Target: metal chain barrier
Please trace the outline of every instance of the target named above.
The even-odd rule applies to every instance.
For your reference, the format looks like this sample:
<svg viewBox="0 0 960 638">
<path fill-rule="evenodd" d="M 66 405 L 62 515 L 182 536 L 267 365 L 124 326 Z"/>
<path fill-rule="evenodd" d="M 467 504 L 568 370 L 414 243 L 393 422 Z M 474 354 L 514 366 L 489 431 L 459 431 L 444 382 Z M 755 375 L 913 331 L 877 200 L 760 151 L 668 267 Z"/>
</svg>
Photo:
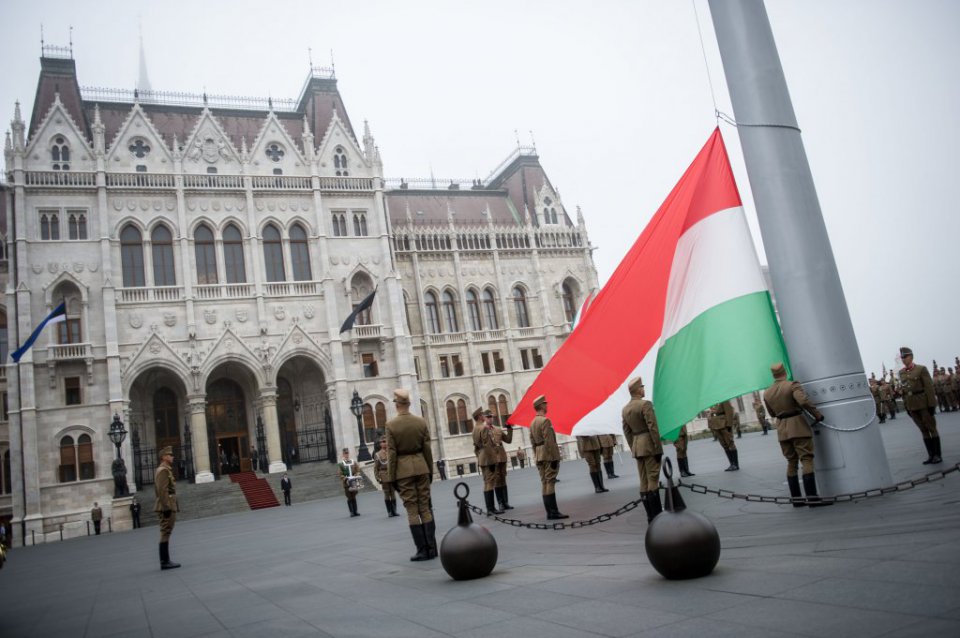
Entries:
<svg viewBox="0 0 960 638">
<path fill-rule="evenodd" d="M 466 506 L 474 513 L 497 521 L 510 526 L 536 530 L 559 530 L 583 528 L 609 521 L 635 509 L 642 503 L 642 499 L 636 499 L 625 504 L 613 512 L 602 514 L 586 520 L 564 522 L 532 523 L 496 515 L 488 515 L 486 510 L 475 506 L 465 500 Z"/>
<path fill-rule="evenodd" d="M 960 462 L 951 467 L 933 472 L 923 476 L 885 487 L 871 489 L 866 491 L 815 497 L 817 503 L 836 503 L 849 502 L 909 490 L 921 485 L 941 480 L 951 473 L 960 471 Z M 811 502 L 805 497 L 775 496 L 737 493 L 723 488 L 715 489 L 702 484 L 686 483 L 680 480 L 677 485 L 698 494 L 711 494 L 724 499 L 736 499 L 753 502 L 780 504 L 807 504 Z"/>
</svg>

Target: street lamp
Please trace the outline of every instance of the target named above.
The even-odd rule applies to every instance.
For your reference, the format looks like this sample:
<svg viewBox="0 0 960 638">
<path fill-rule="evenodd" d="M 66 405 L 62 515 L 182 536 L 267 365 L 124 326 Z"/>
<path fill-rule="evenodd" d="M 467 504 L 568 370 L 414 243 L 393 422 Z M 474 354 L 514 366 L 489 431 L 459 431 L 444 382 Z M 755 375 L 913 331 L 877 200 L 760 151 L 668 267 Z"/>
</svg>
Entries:
<svg viewBox="0 0 960 638">
<path fill-rule="evenodd" d="M 115 490 L 114 497 L 120 497 L 129 495 L 129 490 L 127 485 L 125 464 L 122 458 L 120 448 L 125 438 L 127 432 L 118 414 L 114 414 L 112 422 L 110 426 L 109 437 L 115 446 L 117 453 L 117 457 L 112 464 L 112 473 L 115 484 Z"/>
<path fill-rule="evenodd" d="M 355 389 L 353 395 L 351 402 L 351 411 L 357 419 L 359 441 L 357 459 L 359 461 L 368 461 L 372 460 L 370 453 L 366 446 L 362 422 L 363 403 L 357 391 Z"/>
</svg>

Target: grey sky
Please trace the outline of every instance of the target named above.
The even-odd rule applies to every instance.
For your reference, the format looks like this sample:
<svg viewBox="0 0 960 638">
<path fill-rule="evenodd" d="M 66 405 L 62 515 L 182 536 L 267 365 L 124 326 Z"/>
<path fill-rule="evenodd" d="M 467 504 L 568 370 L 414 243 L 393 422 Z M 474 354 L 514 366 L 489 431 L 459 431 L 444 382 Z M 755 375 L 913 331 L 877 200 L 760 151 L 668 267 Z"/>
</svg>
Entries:
<svg viewBox="0 0 960 638">
<path fill-rule="evenodd" d="M 718 108 L 732 116 L 706 1 L 455 2 L 70 2 L 5 0 L 0 6 L 0 52 L 6 69 L 0 88 L 0 114 L 6 130 L 18 98 L 28 119 L 37 85 L 40 23 L 48 44 L 66 44 L 70 24 L 81 85 L 133 88 L 137 77 L 138 23 L 141 19 L 151 84 L 156 89 L 296 98 L 308 71 L 308 46 L 317 65 L 328 65 L 332 48 L 340 90 L 355 128 L 367 118 L 381 151 L 387 177 L 484 177 L 515 147 L 515 129 L 524 145 L 534 136 L 544 166 L 570 212 L 582 205 L 603 283 L 714 128 L 713 104 L 695 19 L 699 15 Z M 957 338 L 960 217 L 955 213 L 960 141 L 958 89 L 960 2 L 924 0 L 839 2 L 772 0 L 768 9 L 867 371 L 893 365 L 898 345 L 910 344 L 923 364 L 934 358 L 949 366 L 960 350 Z M 735 128 L 722 127 L 751 224 L 757 226 Z M 652 377 L 652 354 L 642 369 Z"/>
</svg>

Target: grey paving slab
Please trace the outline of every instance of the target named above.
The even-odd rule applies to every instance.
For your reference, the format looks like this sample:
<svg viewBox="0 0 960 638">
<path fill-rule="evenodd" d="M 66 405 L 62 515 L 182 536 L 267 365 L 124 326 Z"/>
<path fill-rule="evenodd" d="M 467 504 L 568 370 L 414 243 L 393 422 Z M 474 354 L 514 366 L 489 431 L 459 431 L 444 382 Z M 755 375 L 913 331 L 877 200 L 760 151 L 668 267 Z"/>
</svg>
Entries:
<svg viewBox="0 0 960 638">
<path fill-rule="evenodd" d="M 956 635 L 960 614 L 960 474 L 899 494 L 817 510 L 749 503 L 684 492 L 688 506 L 714 521 L 724 546 L 718 568 L 707 579 L 667 582 L 650 567 L 644 550 L 645 518 L 637 509 L 594 528 L 547 532 L 507 527 L 478 516 L 497 538 L 500 560 L 490 578 L 454 583 L 437 562 L 411 563 L 412 543 L 405 521 L 385 518 L 380 494 L 360 494 L 361 518 L 350 518 L 341 498 L 299 503 L 295 507 L 178 521 L 170 549 L 183 568 L 162 573 L 157 567 L 156 528 L 15 549 L 0 575 L 0 636 L 177 636 L 440 636 L 624 636 L 884 636 Z M 689 452 L 696 482 L 745 493 L 784 494 L 782 460 L 772 438 L 748 434 L 738 441 L 742 471 L 728 474 L 720 448 L 711 441 L 692 441 Z M 637 497 L 636 467 L 617 461 L 621 479 L 607 482 L 610 492 L 594 496 L 585 463 L 563 462 L 558 486 L 560 507 L 578 521 L 612 510 Z M 896 481 L 926 472 L 914 425 L 899 420 L 882 428 Z M 509 474 L 514 517 L 543 521 L 536 471 L 530 468 Z M 456 518 L 452 481 L 434 486 L 434 502 L 441 536 Z M 960 415 L 938 416 L 948 464 L 960 460 Z M 466 481 L 477 494 L 480 482 L 473 476 Z"/>
</svg>

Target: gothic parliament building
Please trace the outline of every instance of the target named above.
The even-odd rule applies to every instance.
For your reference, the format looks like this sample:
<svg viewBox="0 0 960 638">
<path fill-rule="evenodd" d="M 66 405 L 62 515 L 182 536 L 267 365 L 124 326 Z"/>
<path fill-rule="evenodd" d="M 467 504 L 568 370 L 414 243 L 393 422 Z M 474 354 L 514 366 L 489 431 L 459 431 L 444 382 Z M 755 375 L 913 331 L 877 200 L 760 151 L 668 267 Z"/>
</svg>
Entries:
<svg viewBox="0 0 960 638">
<path fill-rule="evenodd" d="M 87 521 L 93 501 L 118 508 L 112 464 L 119 450 L 125 463 L 128 490 L 147 489 L 140 500 L 149 511 L 157 449 L 172 444 L 180 478 L 202 484 L 240 470 L 284 471 L 288 464 L 333 460 L 341 448 L 374 443 L 393 412 L 390 395 L 396 386 L 410 389 L 414 408 L 430 425 L 435 457 L 446 459 L 448 469 L 475 463 L 470 413 L 485 405 L 503 420 L 565 338 L 584 296 L 599 285 L 583 216 L 565 208 L 532 147 L 519 147 L 483 181 L 388 180 L 370 129 L 354 129 L 332 71 L 313 67 L 297 100 L 281 100 L 81 88 L 72 52 L 45 46 L 33 109 L 24 121 L 19 102 L 4 141 L 5 178 L 0 185 L 0 274 L 7 286 L 1 308 L 0 514 L 16 544 L 60 539 L 59 528 Z M 16 365 L 9 355 L 63 301 L 67 319 L 47 328 Z M 344 320 L 375 290 L 372 306 L 359 312 L 353 328 L 340 333 Z M 108 436 L 116 414 L 127 433 L 118 449 Z M 530 447 L 525 427 L 507 451 Z"/>
</svg>

